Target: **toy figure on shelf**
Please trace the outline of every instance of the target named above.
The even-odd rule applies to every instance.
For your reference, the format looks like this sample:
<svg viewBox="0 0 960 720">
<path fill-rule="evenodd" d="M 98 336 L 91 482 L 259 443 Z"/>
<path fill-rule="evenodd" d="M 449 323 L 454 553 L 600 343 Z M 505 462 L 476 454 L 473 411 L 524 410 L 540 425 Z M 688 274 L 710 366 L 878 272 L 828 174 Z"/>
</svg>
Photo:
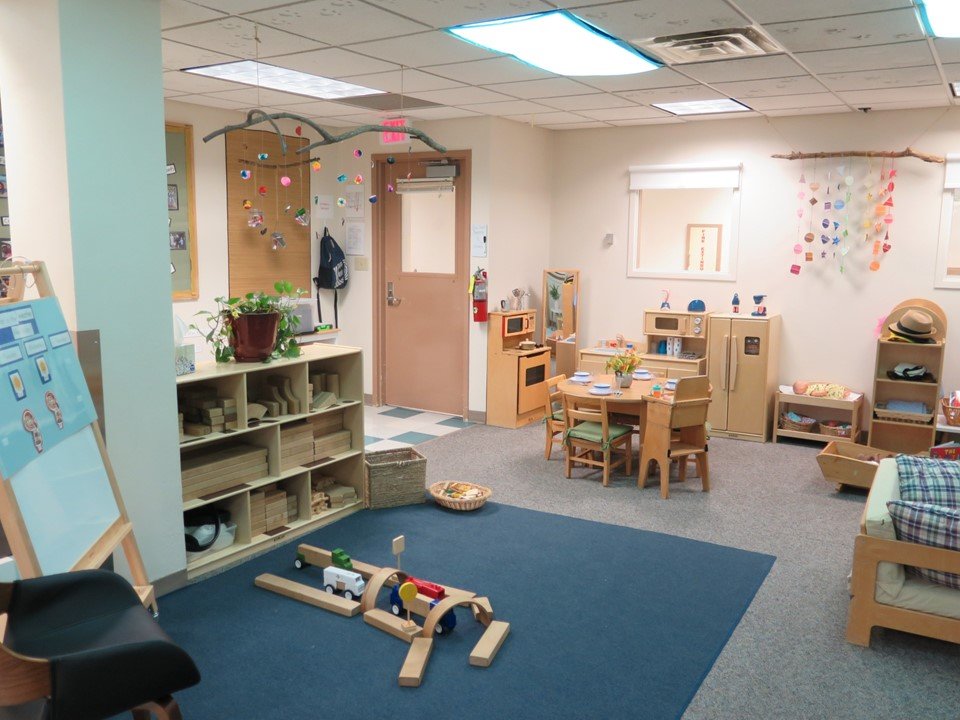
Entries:
<svg viewBox="0 0 960 720">
<path fill-rule="evenodd" d="M 738 293 L 735 293 L 732 300 L 732 314 L 739 314 L 740 310 L 740 301 Z"/>
<path fill-rule="evenodd" d="M 764 317 L 767 315 L 767 311 L 766 307 L 762 304 L 764 299 L 767 296 L 763 294 L 753 295 L 753 300 L 757 308 L 751 313 L 752 316 L 759 317 Z"/>
<path fill-rule="evenodd" d="M 664 293 L 664 297 L 661 303 L 660 308 L 662 310 L 664 309 L 669 310 L 670 308 L 669 300 L 670 294 L 669 290 L 665 289 L 661 291 Z"/>
</svg>

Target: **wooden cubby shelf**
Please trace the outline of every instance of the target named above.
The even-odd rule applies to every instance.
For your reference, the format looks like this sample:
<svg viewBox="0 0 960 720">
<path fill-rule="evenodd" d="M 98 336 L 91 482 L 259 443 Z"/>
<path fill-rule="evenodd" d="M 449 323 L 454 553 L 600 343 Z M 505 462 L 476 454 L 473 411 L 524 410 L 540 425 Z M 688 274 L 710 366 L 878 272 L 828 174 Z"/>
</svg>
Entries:
<svg viewBox="0 0 960 720">
<path fill-rule="evenodd" d="M 301 357 L 265 363 L 203 363 L 194 374 L 177 377 L 178 401 L 185 424 L 192 424 L 191 432 L 207 432 L 201 435 L 184 435 L 181 427 L 181 475 L 184 512 L 209 506 L 227 511 L 237 527 L 233 545 L 190 557 L 187 563 L 188 580 L 196 578 L 349 515 L 366 505 L 363 480 L 364 454 L 362 356 L 359 348 L 319 344 L 304 347 Z M 321 382 L 336 395 L 337 403 L 316 411 L 309 409 L 313 394 L 312 381 Z M 332 507 L 314 507 L 314 480 L 329 483 L 340 496 Z M 266 400 L 278 414 L 257 420 L 248 416 L 247 404 Z M 335 502 L 327 496 L 327 506 Z"/>
</svg>

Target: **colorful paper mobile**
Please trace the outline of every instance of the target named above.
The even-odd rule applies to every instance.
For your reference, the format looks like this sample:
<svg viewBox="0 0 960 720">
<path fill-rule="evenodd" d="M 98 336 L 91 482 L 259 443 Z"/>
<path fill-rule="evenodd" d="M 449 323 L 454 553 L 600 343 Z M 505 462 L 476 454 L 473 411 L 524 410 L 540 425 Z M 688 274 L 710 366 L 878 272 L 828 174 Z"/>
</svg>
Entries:
<svg viewBox="0 0 960 720">
<path fill-rule="evenodd" d="M 268 153 L 262 152 L 258 154 L 258 160 L 263 161 L 267 160 L 269 157 Z"/>
<path fill-rule="evenodd" d="M 311 170 L 314 172 L 318 172 L 322 169 L 322 165 L 320 161 L 318 160 L 313 160 L 311 163 Z"/>
<path fill-rule="evenodd" d="M 362 174 L 357 174 L 353 179 L 354 184 L 360 185 L 364 183 L 364 178 Z"/>
<path fill-rule="evenodd" d="M 341 174 L 337 177 L 337 181 L 341 183 L 346 182 L 347 178 L 348 180 L 347 175 L 343 174 Z"/>
<path fill-rule="evenodd" d="M 280 179 L 280 184 L 285 187 L 289 187 L 291 185 L 292 181 L 290 177 L 288 176 L 282 176 Z"/>
<path fill-rule="evenodd" d="M 336 202 L 336 203 L 338 207 L 344 207 L 346 206 L 346 202 L 345 198 L 339 196 Z"/>
<path fill-rule="evenodd" d="M 353 154 L 355 158 L 361 158 L 363 154 L 363 153 L 361 149 L 357 148 L 358 149 L 354 149 Z"/>
<path fill-rule="evenodd" d="M 248 179 L 252 176 L 252 174 L 249 170 L 245 169 L 244 169 L 240 171 L 240 175 L 241 179 L 247 180 Z"/>
<path fill-rule="evenodd" d="M 378 200 L 378 196 L 375 194 L 368 197 L 368 200 L 370 204 L 375 204 Z"/>
</svg>

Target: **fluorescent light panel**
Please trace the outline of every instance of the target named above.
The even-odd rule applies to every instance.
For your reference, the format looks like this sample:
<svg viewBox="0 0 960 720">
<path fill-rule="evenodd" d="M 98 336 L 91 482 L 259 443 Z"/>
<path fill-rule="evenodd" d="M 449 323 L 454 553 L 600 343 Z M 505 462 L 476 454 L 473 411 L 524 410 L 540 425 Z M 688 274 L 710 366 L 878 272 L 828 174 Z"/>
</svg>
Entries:
<svg viewBox="0 0 960 720">
<path fill-rule="evenodd" d="M 960 82 L 951 82 L 950 85 L 951 90 L 954 97 L 960 98 Z"/>
<path fill-rule="evenodd" d="M 652 103 L 652 107 L 657 108 L 676 115 L 688 115 L 711 114 L 751 111 L 750 108 L 732 99 L 724 98 L 718 99 L 664 103 Z"/>
<path fill-rule="evenodd" d="M 918 0 L 918 5 L 921 21 L 927 34 L 931 36 L 951 38 L 960 37 L 960 4 L 955 0 Z"/>
<path fill-rule="evenodd" d="M 332 100 L 365 95 L 382 94 L 384 91 L 364 87 L 319 76 L 248 60 L 244 61 L 184 69 L 186 72 L 259 87 L 316 98 Z"/>
<path fill-rule="evenodd" d="M 610 36 L 568 12 L 558 10 L 548 12 L 463 25 L 449 28 L 448 32 L 463 40 L 493 51 L 511 55 L 526 63 L 559 75 L 568 76 L 602 76 L 638 74 L 659 68 L 661 64 L 645 56 L 629 44 Z"/>
</svg>

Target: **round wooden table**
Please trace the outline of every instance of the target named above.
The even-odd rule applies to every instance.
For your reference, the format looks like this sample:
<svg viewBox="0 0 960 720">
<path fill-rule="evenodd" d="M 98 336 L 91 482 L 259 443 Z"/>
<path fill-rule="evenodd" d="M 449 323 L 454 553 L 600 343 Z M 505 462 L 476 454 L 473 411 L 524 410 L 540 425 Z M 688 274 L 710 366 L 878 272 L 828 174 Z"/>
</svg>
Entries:
<svg viewBox="0 0 960 720">
<path fill-rule="evenodd" d="M 629 388 L 616 388 L 616 376 L 610 374 L 592 375 L 589 383 L 585 384 L 573 382 L 569 379 L 558 383 L 558 389 L 564 394 L 572 397 L 593 398 L 600 398 L 605 399 L 610 412 L 616 416 L 626 416 L 637 420 L 628 422 L 639 427 L 641 440 L 646 417 L 646 398 L 649 398 L 653 385 L 660 384 L 662 388 L 666 382 L 667 378 L 655 378 L 648 380 L 640 380 L 634 379 Z M 608 395 L 596 395 L 589 392 L 594 383 L 609 383 L 613 392 Z M 617 390 L 622 391 L 618 395 Z"/>
</svg>

